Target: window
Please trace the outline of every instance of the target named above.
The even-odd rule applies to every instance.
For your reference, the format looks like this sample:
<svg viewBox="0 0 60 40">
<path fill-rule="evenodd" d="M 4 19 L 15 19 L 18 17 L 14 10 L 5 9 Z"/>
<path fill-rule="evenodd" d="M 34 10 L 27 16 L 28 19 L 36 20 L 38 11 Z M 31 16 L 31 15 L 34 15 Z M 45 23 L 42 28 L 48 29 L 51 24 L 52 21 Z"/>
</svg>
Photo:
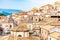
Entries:
<svg viewBox="0 0 60 40">
<path fill-rule="evenodd" d="M 60 13 L 60 11 L 57 12 Z"/>
<path fill-rule="evenodd" d="M 60 16 L 57 17 L 60 18 Z"/>
<path fill-rule="evenodd" d="M 59 18 L 56 16 L 51 16 L 51 18 Z"/>
<path fill-rule="evenodd" d="M 51 18 L 60 18 L 60 16 L 51 16 Z"/>
<path fill-rule="evenodd" d="M 21 35 L 18 35 L 18 37 L 21 37 Z"/>
<path fill-rule="evenodd" d="M 51 38 L 49 39 L 51 40 Z"/>
<path fill-rule="evenodd" d="M 40 9 L 41 12 L 43 9 Z"/>
<path fill-rule="evenodd" d="M 37 22 L 37 19 L 36 20 Z"/>
<path fill-rule="evenodd" d="M 59 20 L 60 22 L 60 19 Z"/>
<path fill-rule="evenodd" d="M 10 25 L 10 29 L 12 26 L 13 25 Z"/>
<path fill-rule="evenodd" d="M 41 19 L 38 20 L 41 21 Z"/>
</svg>

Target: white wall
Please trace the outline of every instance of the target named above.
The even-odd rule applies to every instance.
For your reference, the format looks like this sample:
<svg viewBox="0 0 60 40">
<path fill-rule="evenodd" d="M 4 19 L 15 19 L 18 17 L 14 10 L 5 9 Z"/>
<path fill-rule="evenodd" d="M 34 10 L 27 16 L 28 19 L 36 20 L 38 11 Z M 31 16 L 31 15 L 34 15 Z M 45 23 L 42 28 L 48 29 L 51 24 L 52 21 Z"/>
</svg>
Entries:
<svg viewBox="0 0 60 40">
<path fill-rule="evenodd" d="M 50 36 L 48 36 L 48 40 L 58 40 Z"/>
<path fill-rule="evenodd" d="M 11 35 L 17 36 L 18 38 L 18 35 L 21 35 L 21 37 L 29 37 L 29 32 L 11 32 Z"/>
</svg>

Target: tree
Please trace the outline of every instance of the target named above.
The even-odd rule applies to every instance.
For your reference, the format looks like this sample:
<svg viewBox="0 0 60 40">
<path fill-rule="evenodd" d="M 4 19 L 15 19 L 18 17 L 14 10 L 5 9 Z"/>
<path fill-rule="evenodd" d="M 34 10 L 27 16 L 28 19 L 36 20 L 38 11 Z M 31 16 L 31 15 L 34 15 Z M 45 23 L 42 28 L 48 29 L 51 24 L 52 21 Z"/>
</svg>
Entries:
<svg viewBox="0 0 60 40">
<path fill-rule="evenodd" d="M 7 16 L 5 15 L 1 13 L 0 12 L 0 16 Z"/>
</svg>

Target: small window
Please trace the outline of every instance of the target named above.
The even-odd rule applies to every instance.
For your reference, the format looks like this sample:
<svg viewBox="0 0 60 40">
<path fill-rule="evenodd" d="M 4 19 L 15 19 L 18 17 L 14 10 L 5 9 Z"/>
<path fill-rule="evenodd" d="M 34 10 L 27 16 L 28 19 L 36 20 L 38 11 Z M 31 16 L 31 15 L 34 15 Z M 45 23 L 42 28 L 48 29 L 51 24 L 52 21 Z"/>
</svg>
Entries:
<svg viewBox="0 0 60 40">
<path fill-rule="evenodd" d="M 41 21 L 41 19 L 38 20 Z"/>
<path fill-rule="evenodd" d="M 43 9 L 40 9 L 41 12 Z"/>
<path fill-rule="evenodd" d="M 60 19 L 59 20 L 60 22 Z"/>
<path fill-rule="evenodd" d="M 35 11 L 38 12 L 38 10 Z"/>
<path fill-rule="evenodd" d="M 10 25 L 10 29 L 12 26 L 13 25 Z"/>
<path fill-rule="evenodd" d="M 60 16 L 51 16 L 51 18 L 60 18 Z"/>
<path fill-rule="evenodd" d="M 51 40 L 51 38 L 49 39 Z"/>
<path fill-rule="evenodd" d="M 36 20 L 37 22 L 37 19 Z"/>
<path fill-rule="evenodd" d="M 60 18 L 60 16 L 57 17 Z"/>
<path fill-rule="evenodd" d="M 60 13 L 60 11 L 57 12 Z"/>
<path fill-rule="evenodd" d="M 56 16 L 51 16 L 51 18 L 59 18 Z"/>
<path fill-rule="evenodd" d="M 50 7 L 53 9 L 54 9 L 54 7 Z"/>
<path fill-rule="evenodd" d="M 18 35 L 18 37 L 21 37 L 21 35 Z"/>
</svg>

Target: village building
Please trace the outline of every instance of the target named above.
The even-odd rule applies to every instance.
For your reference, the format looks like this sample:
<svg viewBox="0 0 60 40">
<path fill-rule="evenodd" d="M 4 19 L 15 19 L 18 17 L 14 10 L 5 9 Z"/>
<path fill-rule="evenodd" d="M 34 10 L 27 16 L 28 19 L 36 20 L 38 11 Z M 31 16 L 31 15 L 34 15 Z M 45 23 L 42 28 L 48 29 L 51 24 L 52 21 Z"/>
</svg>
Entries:
<svg viewBox="0 0 60 40">
<path fill-rule="evenodd" d="M 20 27 L 16 26 L 18 27 L 13 27 L 11 30 L 11 35 L 13 35 L 19 37 L 29 37 L 29 28 L 26 23 L 20 25 L 22 26 Z"/>
<path fill-rule="evenodd" d="M 28 38 L 28 37 L 32 37 L 33 36 L 33 39 L 34 37 L 39 37 L 40 38 L 40 40 L 60 40 L 60 2 L 55 2 L 54 5 L 52 4 L 52 5 L 51 4 L 48 4 L 40 7 L 39 9 L 35 7 L 31 10 L 26 12 L 13 13 L 10 15 L 9 16 L 0 16 L 0 35 L 7 35 L 8 34 L 13 36 L 14 40 L 17 40 L 17 37 L 20 37 L 20 38 Z M 32 40 L 34 40 L 32 39 Z"/>
<path fill-rule="evenodd" d="M 48 35 L 48 40 L 60 40 L 60 33 L 58 32 L 52 32 L 52 33 Z"/>
<path fill-rule="evenodd" d="M 44 25 L 43 27 L 42 25 L 40 30 L 41 30 L 40 36 L 41 34 L 41 40 L 48 40 L 48 35 L 54 31 L 51 31 L 51 28 L 52 30 L 55 26 L 48 25 Z"/>
<path fill-rule="evenodd" d="M 3 22 L 8 22 L 8 18 L 5 16 L 0 16 L 0 23 Z"/>
</svg>

